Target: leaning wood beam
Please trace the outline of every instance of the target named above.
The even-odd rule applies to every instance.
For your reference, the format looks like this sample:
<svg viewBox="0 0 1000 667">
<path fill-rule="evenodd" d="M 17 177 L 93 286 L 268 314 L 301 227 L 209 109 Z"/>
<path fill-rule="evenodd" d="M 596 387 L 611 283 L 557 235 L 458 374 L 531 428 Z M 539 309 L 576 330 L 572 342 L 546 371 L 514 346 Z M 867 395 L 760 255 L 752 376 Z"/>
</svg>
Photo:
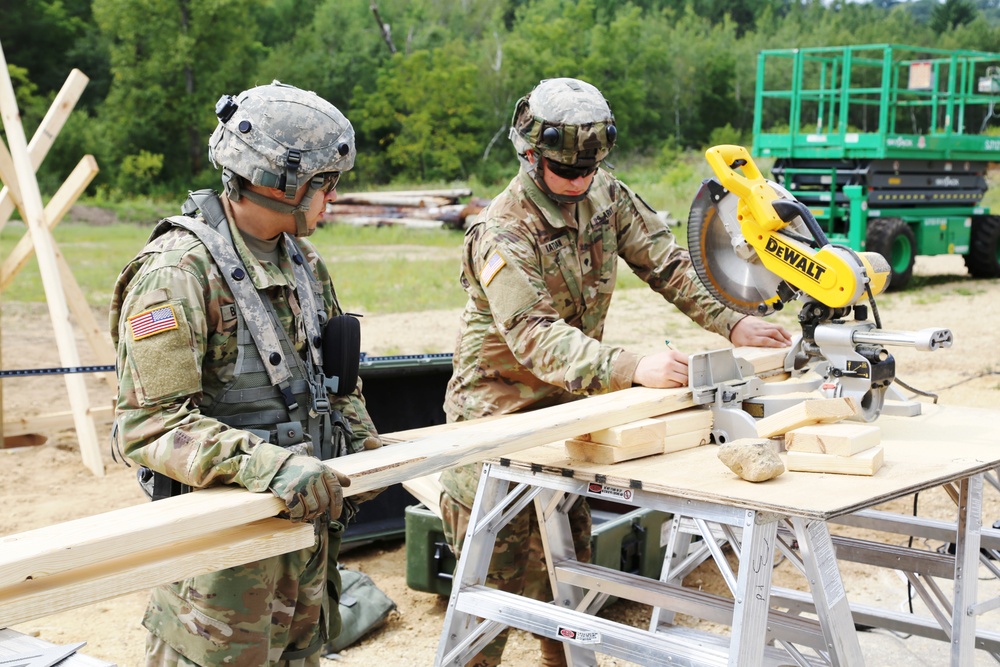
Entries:
<svg viewBox="0 0 1000 667">
<path fill-rule="evenodd" d="M 36 171 L 44 159 L 87 84 L 90 79 L 78 69 L 73 69 L 54 100 L 28 145 L 28 152 L 32 167 Z M 0 231 L 5 225 L 17 204 L 11 197 L 10 188 L 4 187 L 0 192 Z"/>
<path fill-rule="evenodd" d="M 103 333 L 104 328 L 99 325 L 57 244 L 53 241 L 53 247 L 63 287 L 71 313 L 76 320 L 96 357 L 96 363 L 102 365 L 113 365 L 116 357 L 115 350 Z M 88 154 L 80 162 L 49 202 L 44 209 L 46 223 L 51 231 L 59 223 L 99 171 L 96 160 Z M 31 235 L 28 231 L 17 243 L 0 268 L 0 291 L 4 291 L 27 262 L 34 249 Z M 114 393 L 117 389 L 117 381 L 114 373 L 102 373 L 101 377 Z M 4 170 L 0 168 L 0 180 L 5 176 Z"/>
<path fill-rule="evenodd" d="M 280 519 L 267 519 L 243 527 L 228 529 L 203 537 L 114 559 L 100 560 L 78 569 L 39 579 L 26 580 L 15 586 L 0 591 L 0 627 L 5 627 L 117 596 L 166 584 L 200 574 L 204 574 L 312 546 L 316 540 L 313 525 L 302 523 L 296 524 Z"/>
<path fill-rule="evenodd" d="M 91 154 L 83 157 L 44 209 L 46 221 L 50 230 L 55 228 L 99 171 L 96 161 Z M 34 250 L 30 232 L 24 235 L 7 255 L 0 270 L 0 291 L 6 290 L 15 277 L 29 260 Z M 5 169 L 0 166 L 0 180 L 6 181 L 8 176 Z"/>
<path fill-rule="evenodd" d="M 5 57 L 0 48 L 0 112 L 10 149 L 10 153 L 18 178 L 18 184 L 27 225 L 31 233 L 61 362 L 66 367 L 75 367 L 81 364 L 69 318 L 69 312 L 64 291 L 59 276 L 59 271 L 50 232 L 46 224 L 40 193 L 31 162 L 16 100 Z M 65 379 L 84 464 L 96 475 L 103 476 L 104 468 L 93 420 L 89 414 L 89 399 L 84 378 L 76 374 L 66 374 Z M 2 153 L 8 153 L 5 146 Z"/>
</svg>

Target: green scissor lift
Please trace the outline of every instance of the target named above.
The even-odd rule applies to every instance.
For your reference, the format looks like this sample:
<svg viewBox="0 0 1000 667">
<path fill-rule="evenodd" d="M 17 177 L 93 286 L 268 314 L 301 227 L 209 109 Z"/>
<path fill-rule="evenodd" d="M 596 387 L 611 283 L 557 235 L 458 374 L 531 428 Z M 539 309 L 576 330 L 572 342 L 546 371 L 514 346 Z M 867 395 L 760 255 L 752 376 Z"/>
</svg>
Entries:
<svg viewBox="0 0 1000 667">
<path fill-rule="evenodd" d="M 1000 219 L 982 205 L 989 163 L 1000 161 L 1000 86 L 1000 54 L 969 51 L 948 51 L 896 45 L 857 45 L 837 47 L 766 50 L 759 54 L 756 86 L 753 155 L 775 159 L 772 175 L 811 210 L 832 242 L 883 254 L 892 266 L 891 288 L 900 289 L 909 281 L 916 255 L 961 254 L 972 277 L 1000 277 Z"/>
</svg>

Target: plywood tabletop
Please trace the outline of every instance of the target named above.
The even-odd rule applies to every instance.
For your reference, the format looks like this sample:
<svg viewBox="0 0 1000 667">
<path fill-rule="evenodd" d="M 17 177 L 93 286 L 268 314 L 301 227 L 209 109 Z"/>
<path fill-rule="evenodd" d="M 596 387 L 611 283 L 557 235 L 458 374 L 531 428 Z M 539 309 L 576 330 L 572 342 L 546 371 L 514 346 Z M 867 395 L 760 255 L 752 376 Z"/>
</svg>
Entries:
<svg viewBox="0 0 1000 667">
<path fill-rule="evenodd" d="M 503 463 L 522 468 L 538 467 L 564 476 L 571 470 L 574 478 L 628 487 L 640 484 L 644 490 L 668 495 L 793 516 L 825 520 L 879 504 L 889 500 L 989 470 L 1000 465 L 1000 411 L 950 406 L 923 404 L 923 414 L 916 417 L 882 417 L 874 423 L 881 428 L 885 460 L 883 467 L 873 477 L 822 473 L 788 472 L 764 483 L 753 483 L 740 479 L 718 459 L 716 445 L 711 445 L 609 465 L 586 463 L 568 459 L 561 445 L 536 447 L 505 457 Z"/>
</svg>

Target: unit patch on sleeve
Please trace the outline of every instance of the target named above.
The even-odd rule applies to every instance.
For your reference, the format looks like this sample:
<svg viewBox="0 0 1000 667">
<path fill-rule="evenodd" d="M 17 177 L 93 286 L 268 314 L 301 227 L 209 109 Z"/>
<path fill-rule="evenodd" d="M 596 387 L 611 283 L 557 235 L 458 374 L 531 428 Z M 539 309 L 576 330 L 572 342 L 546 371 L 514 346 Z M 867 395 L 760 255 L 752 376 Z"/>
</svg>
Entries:
<svg viewBox="0 0 1000 667">
<path fill-rule="evenodd" d="M 505 260 L 498 251 L 494 250 L 488 259 L 481 272 L 480 277 L 480 281 L 483 286 L 488 286 L 493 279 L 506 264 Z"/>
<path fill-rule="evenodd" d="M 178 322 L 172 305 L 166 305 L 161 307 L 145 311 L 128 318 L 133 340 L 139 340 L 160 333 L 178 328 Z"/>
</svg>

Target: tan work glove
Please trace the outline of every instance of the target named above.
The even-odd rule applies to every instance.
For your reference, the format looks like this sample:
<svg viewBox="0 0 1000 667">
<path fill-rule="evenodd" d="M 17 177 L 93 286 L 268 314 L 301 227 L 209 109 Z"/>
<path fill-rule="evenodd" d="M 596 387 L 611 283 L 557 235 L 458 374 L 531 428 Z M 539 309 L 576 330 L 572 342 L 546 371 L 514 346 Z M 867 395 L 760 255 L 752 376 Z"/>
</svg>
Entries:
<svg viewBox="0 0 1000 667">
<path fill-rule="evenodd" d="M 343 494 L 342 487 L 350 486 L 350 478 L 326 466 L 318 459 L 305 455 L 292 455 L 283 463 L 269 483 L 268 488 L 275 495 L 284 501 L 288 509 L 289 518 L 295 521 L 309 520 L 317 517 L 328 511 L 331 520 L 337 520 L 341 515 L 343 503 Z"/>
</svg>

